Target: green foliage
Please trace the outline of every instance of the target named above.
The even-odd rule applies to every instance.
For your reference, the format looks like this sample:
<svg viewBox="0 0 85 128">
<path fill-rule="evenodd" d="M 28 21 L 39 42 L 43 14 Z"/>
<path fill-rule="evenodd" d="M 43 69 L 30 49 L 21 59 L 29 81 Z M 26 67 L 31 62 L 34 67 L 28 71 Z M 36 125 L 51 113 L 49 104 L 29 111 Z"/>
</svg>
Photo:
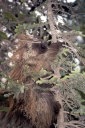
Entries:
<svg viewBox="0 0 85 128">
<path fill-rule="evenodd" d="M 3 101 L 4 101 L 8 98 L 4 97 L 4 95 L 0 95 L 0 102 Z"/>
<path fill-rule="evenodd" d="M 14 97 L 18 98 L 18 97 L 20 93 L 24 93 L 25 85 L 24 87 L 23 83 L 19 83 L 18 81 L 15 81 L 11 79 L 5 74 L 2 72 L 0 74 L 1 75 L 0 78 L 4 78 L 7 80 L 4 82 L 0 81 L 0 89 L 4 89 L 8 91 L 9 92 L 3 95 L 0 95 L 0 101 L 3 101 L 7 99 L 7 97 L 11 96 L 9 95 L 14 95 Z"/>
<path fill-rule="evenodd" d="M 51 66 L 52 68 L 52 66 L 56 68 L 56 70 L 59 66 L 63 69 L 61 70 L 60 71 L 61 77 L 63 77 L 69 72 L 67 71 L 72 72 L 73 68 L 74 68 L 75 64 L 73 61 L 73 57 L 75 57 L 73 55 L 68 48 L 61 48 L 61 50 L 59 52 L 56 56 L 56 58 L 53 62 Z"/>
<path fill-rule="evenodd" d="M 20 2 L 24 3 L 26 1 L 24 0 L 20 0 Z"/>
<path fill-rule="evenodd" d="M 26 24 L 18 24 L 18 27 L 17 25 L 15 31 L 17 34 L 25 32 L 25 30 L 26 30 L 28 25 Z"/>
<path fill-rule="evenodd" d="M 24 87 L 23 83 L 19 83 L 18 81 L 13 81 L 12 79 L 8 78 L 8 82 L 6 86 L 6 89 L 9 90 L 10 90 L 11 94 L 10 92 L 10 96 L 12 93 L 14 96 L 14 97 L 18 98 L 18 97 L 20 93 L 24 93 L 25 85 Z"/>
<path fill-rule="evenodd" d="M 76 88 L 75 90 L 80 94 L 81 98 L 81 99 L 85 100 L 85 93 L 82 91 Z"/>
<path fill-rule="evenodd" d="M 4 12 L 4 18 L 9 21 L 17 21 L 16 17 L 14 16 L 12 12 Z"/>
<path fill-rule="evenodd" d="M 0 32 L 0 41 L 4 39 L 7 39 L 7 37 L 6 33 L 5 33 L 1 31 Z"/>
<path fill-rule="evenodd" d="M 80 107 L 77 111 L 77 113 L 80 113 L 81 115 L 85 115 L 85 95 L 84 91 L 82 91 L 77 88 L 75 90 L 77 91 L 80 96 L 80 102 L 79 100 L 80 104 Z"/>
<path fill-rule="evenodd" d="M 84 58 L 85 58 L 85 44 L 83 43 L 78 45 L 79 47 L 78 46 L 79 55 Z"/>
<path fill-rule="evenodd" d="M 3 107 L 0 106 L 0 112 L 8 112 L 9 111 L 9 107 L 5 107 L 1 106 Z"/>
<path fill-rule="evenodd" d="M 84 94 L 85 90 L 85 72 L 83 73 L 75 72 L 70 73 L 72 74 L 66 75 L 63 79 L 62 77 L 62 82 L 60 82 L 60 85 L 61 91 L 65 99 L 65 103 L 66 103 L 69 109 L 71 109 L 71 113 L 76 115 L 76 114 L 80 115 L 79 114 L 81 115 L 84 114 L 85 116 L 85 105 L 83 104 L 85 101 L 85 92 Z"/>
<path fill-rule="evenodd" d="M 82 32 L 85 36 L 85 24 L 82 24 L 80 27 L 80 31 L 82 31 Z"/>
<path fill-rule="evenodd" d="M 71 113 L 75 114 L 75 113 L 83 115 L 81 114 L 85 114 L 85 73 L 80 73 L 77 71 L 73 71 L 73 68 L 77 66 L 76 65 L 74 61 L 75 57 L 76 57 L 70 49 L 69 51 L 70 46 L 69 45 L 70 43 L 67 44 L 68 47 L 67 48 L 65 47 L 61 48 L 57 55 L 56 56 L 55 60 L 50 64 L 53 71 L 55 72 L 55 70 L 59 71 L 60 75 L 59 79 L 56 75 L 43 69 L 39 72 L 35 72 L 34 75 L 31 71 L 32 77 L 32 81 L 33 79 L 36 83 L 37 84 L 42 85 L 40 84 L 47 83 L 52 84 L 58 86 L 61 91 L 63 97 L 64 103 L 67 107 L 67 110 L 70 109 Z M 32 30 L 34 35 L 37 33 L 37 30 L 40 30 L 40 38 L 43 39 L 47 37 L 46 33 L 44 34 L 43 26 L 45 26 L 47 30 L 48 33 L 51 33 L 49 29 L 49 24 L 48 20 L 47 23 L 41 23 L 41 21 L 40 17 L 37 18 L 34 12 L 30 12 L 30 14 L 28 14 L 29 11 L 24 8 L 24 2 L 27 2 L 24 0 L 20 0 L 20 5 L 19 7 L 18 3 L 16 7 L 13 2 L 10 7 L 12 7 L 13 8 L 9 8 L 10 12 L 8 11 L 9 12 L 4 11 L 5 9 L 6 8 L 2 9 L 3 11 L 2 25 L 5 25 L 10 32 L 10 29 L 12 34 L 13 34 L 13 30 L 11 29 L 13 26 L 14 24 L 14 30 L 16 34 L 22 33 L 26 31 L 27 29 L 30 33 L 30 30 Z M 18 98 L 20 93 L 24 93 L 24 90 L 26 86 L 22 83 L 23 84 L 19 84 L 17 80 L 16 82 L 5 76 L 0 74 L 1 75 L 0 77 L 5 77 L 7 78 L 7 82 L 6 83 L 0 82 L 0 88 L 6 88 L 6 89 L 11 91 L 11 94 L 14 94 L 14 97 Z M 74 29 L 79 35 L 84 36 L 85 34 L 85 26 L 84 19 L 80 18 L 82 17 L 80 14 L 79 18 L 81 19 L 81 24 L 80 26 L 76 19 L 73 18 L 72 24 L 72 28 L 70 29 Z M 83 57 L 83 58 L 85 62 L 85 44 L 80 45 L 78 47 L 79 55 Z M 7 38 L 6 34 L 4 32 L 0 31 L 0 41 Z M 5 101 L 6 97 L 0 95 L 0 101 Z M 7 111 L 8 108 L 0 108 L 0 111 Z M 66 29 L 66 25 L 64 29 L 62 25 L 60 25 L 62 32 Z M 56 15 L 55 20 L 56 21 L 57 14 L 54 7 L 54 11 L 53 14 Z M 42 6 L 41 8 L 39 8 L 43 15 L 44 11 Z M 83 13 L 85 9 L 83 5 L 80 8 L 81 11 L 83 8 Z M 59 26 L 57 26 L 54 22 L 56 30 L 60 27 Z M 45 9 L 45 13 L 47 10 L 47 5 L 45 6 L 44 4 Z M 27 69 L 26 75 L 30 75 Z M 70 24 L 66 24 L 68 28 L 69 25 Z M 62 70 L 59 70 L 59 69 L 61 66 Z M 75 12 L 74 14 L 75 16 L 73 17 L 76 17 Z M 73 38 L 69 36 L 68 38 Z M 7 96 L 11 95 L 10 94 L 6 95 Z M 69 17 L 71 15 L 70 13 Z M 82 33 L 82 34 L 79 33 L 83 32 Z M 77 23 L 78 25 L 75 24 Z M 42 77 L 45 76 L 44 78 Z M 12 11 L 13 9 L 13 13 Z"/>
</svg>

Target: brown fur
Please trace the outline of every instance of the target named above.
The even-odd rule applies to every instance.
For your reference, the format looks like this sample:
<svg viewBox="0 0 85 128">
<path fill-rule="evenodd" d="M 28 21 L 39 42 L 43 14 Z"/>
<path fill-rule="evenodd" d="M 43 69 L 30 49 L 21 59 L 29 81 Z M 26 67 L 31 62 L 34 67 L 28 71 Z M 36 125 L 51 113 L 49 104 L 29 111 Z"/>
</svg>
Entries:
<svg viewBox="0 0 85 128">
<path fill-rule="evenodd" d="M 27 88 L 29 89 L 24 92 L 24 94 L 19 95 L 18 99 L 13 99 L 13 97 L 10 103 L 9 101 L 9 112 L 8 112 L 3 120 L 2 124 L 2 128 L 9 128 L 11 124 L 14 128 L 16 128 L 20 127 L 25 128 L 53 128 L 53 123 L 56 123 L 57 121 L 57 116 L 59 112 L 61 106 L 60 105 L 55 99 L 55 95 L 52 91 L 48 90 L 48 91 L 41 89 L 43 88 L 38 88 L 37 86 L 33 86 L 36 84 L 34 83 Z M 19 37 L 20 39 L 18 43 L 19 46 L 17 50 L 15 50 L 14 54 L 11 60 L 11 61 L 15 63 L 15 67 L 7 74 L 11 77 L 10 78 L 16 81 L 22 82 L 26 79 L 24 75 L 24 67 L 26 63 L 29 67 L 30 73 L 30 76 L 32 71 L 36 72 L 43 68 L 48 70 L 51 69 L 51 61 L 53 61 L 61 46 L 60 44 L 56 43 L 49 46 L 42 46 L 39 41 L 35 42 L 32 38 L 28 38 L 24 35 L 22 35 Z M 29 57 L 25 58 L 25 53 L 27 53 L 28 51 L 28 56 Z"/>
<path fill-rule="evenodd" d="M 2 128 L 8 128 L 9 128 L 8 125 L 9 124 L 15 128 L 21 127 L 22 125 L 22 128 L 49 128 L 53 128 L 53 123 L 57 123 L 57 116 L 61 107 L 59 103 L 55 100 L 54 95 L 55 97 L 54 93 L 48 90 L 49 91 L 43 90 L 43 89 L 36 86 L 37 87 L 30 88 L 26 91 L 25 92 L 24 94 L 20 94 L 19 98 L 15 102 L 13 107 L 12 107 L 10 112 L 9 115 L 6 116 L 4 124 L 5 124 L 4 127 L 3 126 L 2 124 Z"/>
<path fill-rule="evenodd" d="M 48 70 L 52 70 L 51 68 L 51 64 L 55 58 L 57 53 L 58 53 L 59 50 L 62 45 L 60 42 L 60 44 L 58 43 L 53 43 L 48 46 L 47 45 L 43 43 L 43 44 L 38 41 L 38 40 L 35 42 L 36 39 L 32 38 L 30 40 L 30 37 L 23 34 L 22 34 L 18 36 L 19 40 L 18 45 L 17 43 L 18 48 L 14 53 L 12 58 L 11 61 L 15 63 L 15 67 L 10 71 L 8 75 L 14 80 L 19 80 L 17 81 L 23 82 L 25 78 L 24 74 L 23 71 L 24 73 L 24 68 L 22 68 L 26 65 L 28 65 L 30 74 L 34 72 L 39 72 L 42 68 Z"/>
<path fill-rule="evenodd" d="M 60 104 L 56 101 L 54 99 L 53 93 L 49 91 L 42 91 L 42 89 L 36 89 L 36 88 L 30 91 L 30 98 L 29 96 L 30 101 L 25 108 L 25 111 L 27 111 L 26 113 L 28 114 L 31 119 L 33 125 L 37 127 L 35 128 L 50 128 L 50 127 L 52 123 L 57 121 L 57 115 L 59 111 L 60 107 Z"/>
</svg>

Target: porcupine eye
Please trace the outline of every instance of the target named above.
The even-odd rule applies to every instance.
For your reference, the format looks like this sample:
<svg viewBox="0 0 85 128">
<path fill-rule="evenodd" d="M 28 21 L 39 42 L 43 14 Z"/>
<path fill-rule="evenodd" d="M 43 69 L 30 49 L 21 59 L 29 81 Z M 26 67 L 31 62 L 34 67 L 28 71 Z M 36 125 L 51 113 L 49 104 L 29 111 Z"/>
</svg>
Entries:
<svg viewBox="0 0 85 128">
<path fill-rule="evenodd" d="M 41 53 L 41 54 L 46 52 L 47 50 L 47 46 L 43 43 L 41 43 L 40 46 L 39 53 Z"/>
<path fill-rule="evenodd" d="M 47 50 L 47 46 L 43 43 L 36 43 L 32 44 L 32 48 L 34 51 L 35 49 L 38 54 L 42 54 L 46 52 Z"/>
</svg>

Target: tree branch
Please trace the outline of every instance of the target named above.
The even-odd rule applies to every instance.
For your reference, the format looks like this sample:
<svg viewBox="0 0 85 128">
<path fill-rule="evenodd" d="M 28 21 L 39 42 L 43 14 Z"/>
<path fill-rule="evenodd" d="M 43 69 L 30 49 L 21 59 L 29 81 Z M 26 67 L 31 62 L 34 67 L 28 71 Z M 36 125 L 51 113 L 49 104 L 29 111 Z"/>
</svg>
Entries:
<svg viewBox="0 0 85 128">
<path fill-rule="evenodd" d="M 48 21 L 49 23 L 52 36 L 52 42 L 55 42 L 53 43 L 57 42 L 56 39 L 56 29 L 54 25 L 53 12 L 52 11 L 51 2 L 52 1 L 48 0 L 47 6 L 48 10 Z"/>
</svg>

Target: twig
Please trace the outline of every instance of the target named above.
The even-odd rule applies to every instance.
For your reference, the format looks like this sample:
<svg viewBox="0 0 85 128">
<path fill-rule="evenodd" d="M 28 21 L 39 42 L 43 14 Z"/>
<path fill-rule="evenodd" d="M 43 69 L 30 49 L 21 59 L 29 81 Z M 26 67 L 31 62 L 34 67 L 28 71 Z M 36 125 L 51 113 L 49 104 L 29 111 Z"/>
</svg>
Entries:
<svg viewBox="0 0 85 128">
<path fill-rule="evenodd" d="M 61 106 L 61 108 L 57 118 L 57 128 L 65 128 L 64 121 L 64 113 L 63 106 L 62 97 L 60 92 L 58 88 L 56 87 L 52 87 L 54 88 L 50 89 L 56 93 L 55 98 L 55 100 L 59 102 Z M 56 92 L 56 90 L 57 90 L 57 91 Z"/>
<path fill-rule="evenodd" d="M 81 128 L 77 126 L 79 125 L 75 125 L 71 123 L 65 123 L 65 126 L 71 126 L 75 128 Z"/>
<path fill-rule="evenodd" d="M 80 128 L 83 127 L 84 128 L 85 126 L 85 124 L 84 124 L 79 121 L 71 121 L 69 122 L 65 122 L 65 127 L 67 125 L 68 126 L 72 126 L 76 128 Z"/>
</svg>

